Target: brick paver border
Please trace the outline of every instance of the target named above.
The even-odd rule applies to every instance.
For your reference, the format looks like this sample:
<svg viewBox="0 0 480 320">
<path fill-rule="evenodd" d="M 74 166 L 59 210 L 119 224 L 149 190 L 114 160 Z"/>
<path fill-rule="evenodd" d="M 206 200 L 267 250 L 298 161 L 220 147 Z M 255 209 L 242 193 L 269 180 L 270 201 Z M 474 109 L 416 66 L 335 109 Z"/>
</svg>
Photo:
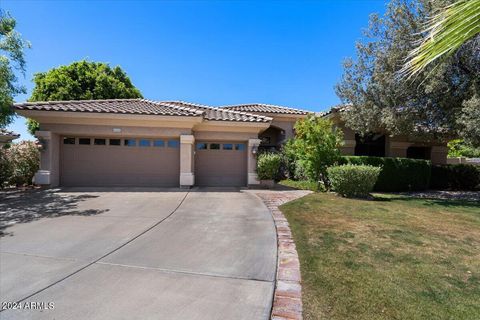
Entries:
<svg viewBox="0 0 480 320">
<path fill-rule="evenodd" d="M 291 190 L 293 191 L 254 191 L 255 194 L 260 197 L 271 213 L 276 227 L 278 251 L 277 258 L 277 270 L 273 303 L 271 315 L 271 319 L 278 320 L 294 319 L 299 320 L 303 319 L 302 313 L 301 284 L 301 280 L 300 265 L 296 248 L 288 222 L 278 207 L 285 203 L 302 197 L 310 193 L 310 191 Z"/>
</svg>

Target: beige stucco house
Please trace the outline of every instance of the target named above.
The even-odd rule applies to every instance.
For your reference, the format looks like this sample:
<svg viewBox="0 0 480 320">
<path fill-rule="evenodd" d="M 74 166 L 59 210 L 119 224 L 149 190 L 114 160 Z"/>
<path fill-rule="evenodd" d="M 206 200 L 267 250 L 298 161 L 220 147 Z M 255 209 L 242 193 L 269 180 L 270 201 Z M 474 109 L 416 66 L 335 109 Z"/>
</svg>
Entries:
<svg viewBox="0 0 480 320">
<path fill-rule="evenodd" d="M 330 111 L 321 114 L 322 117 L 330 119 L 334 123 L 343 131 L 344 137 L 344 144 L 341 150 L 344 155 L 374 156 L 383 157 L 391 157 L 412 158 L 430 160 L 435 164 L 446 164 L 448 151 L 446 142 L 438 141 L 426 141 L 419 139 L 410 138 L 405 136 L 392 136 L 388 134 L 380 133 L 376 133 L 366 137 L 361 137 L 352 130 L 346 127 L 341 119 L 341 113 L 345 108 L 345 106 L 335 106 Z"/>
<path fill-rule="evenodd" d="M 242 186 L 259 184 L 256 173 L 256 154 L 259 148 L 278 149 L 284 141 L 294 136 L 294 125 L 297 120 L 308 116 L 311 112 L 297 109 L 261 104 L 249 104 L 223 107 L 219 108 L 179 101 L 166 101 L 160 102 L 141 99 L 114 99 L 106 100 L 39 102 L 19 103 L 14 105 L 17 113 L 40 122 L 40 129 L 36 134 L 43 146 L 41 153 L 41 168 L 35 176 L 35 183 L 52 186 L 160 186 L 164 187 L 215 186 Z M 384 138 L 385 156 L 409 156 L 408 148 L 418 144 L 398 139 Z M 363 148 L 356 146 L 355 134 L 344 128 L 346 141 L 343 150 L 345 154 L 354 154 Z M 443 146 L 428 146 L 432 161 L 443 162 Z M 325 114 L 341 126 L 341 122 L 331 113 Z"/>
</svg>

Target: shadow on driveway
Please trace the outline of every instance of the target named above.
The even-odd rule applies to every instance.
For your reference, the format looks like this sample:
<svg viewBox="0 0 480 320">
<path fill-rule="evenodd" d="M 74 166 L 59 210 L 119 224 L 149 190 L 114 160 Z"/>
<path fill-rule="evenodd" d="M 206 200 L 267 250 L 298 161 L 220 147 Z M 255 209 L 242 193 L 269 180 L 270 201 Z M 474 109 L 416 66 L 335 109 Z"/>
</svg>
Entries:
<svg viewBox="0 0 480 320">
<path fill-rule="evenodd" d="M 99 197 L 96 195 L 82 194 L 60 193 L 56 190 L 43 190 L 36 189 L 32 190 L 18 190 L 4 191 L 0 192 L 0 237 L 13 234 L 6 232 L 7 228 L 17 223 L 25 223 L 47 217 L 58 217 L 66 215 L 75 215 L 88 216 L 100 214 L 108 211 L 108 209 L 100 210 L 93 209 L 83 210 L 78 210 L 78 203 L 85 200 Z"/>
</svg>

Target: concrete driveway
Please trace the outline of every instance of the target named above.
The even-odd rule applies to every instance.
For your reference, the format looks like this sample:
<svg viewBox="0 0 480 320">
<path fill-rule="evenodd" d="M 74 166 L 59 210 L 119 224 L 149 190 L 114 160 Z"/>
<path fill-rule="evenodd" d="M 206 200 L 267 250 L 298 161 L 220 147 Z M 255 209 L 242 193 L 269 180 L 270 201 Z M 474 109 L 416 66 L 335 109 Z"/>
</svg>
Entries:
<svg viewBox="0 0 480 320">
<path fill-rule="evenodd" d="M 0 230 L 0 300 L 4 307 L 11 308 L 0 313 L 0 319 L 269 319 L 276 267 L 276 241 L 275 228 L 270 214 L 261 201 L 250 194 L 234 189 L 155 190 L 151 189 L 110 189 L 100 190 L 66 189 L 61 191 L 35 191 L 24 194 L 11 194 L 0 199 L 0 222 L 9 226 Z M 20 300 L 20 304 L 3 304 Z"/>
</svg>

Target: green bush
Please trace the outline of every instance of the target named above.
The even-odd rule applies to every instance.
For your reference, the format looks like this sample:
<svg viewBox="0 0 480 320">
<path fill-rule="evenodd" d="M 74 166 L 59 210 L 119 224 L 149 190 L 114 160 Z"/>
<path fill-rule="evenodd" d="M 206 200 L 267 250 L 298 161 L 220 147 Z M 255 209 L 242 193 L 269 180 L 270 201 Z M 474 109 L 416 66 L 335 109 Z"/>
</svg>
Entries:
<svg viewBox="0 0 480 320">
<path fill-rule="evenodd" d="M 448 150 L 449 148 L 448 155 L 450 157 L 459 157 L 476 158 L 480 157 L 480 148 L 476 148 L 462 140 L 463 139 L 455 139 L 457 140 L 453 140 L 448 143 Z"/>
<path fill-rule="evenodd" d="M 283 179 L 284 178 L 290 179 L 294 179 L 295 177 L 296 163 L 296 159 L 295 152 L 293 146 L 293 140 L 289 139 L 283 146 L 281 150 L 282 159 L 282 163 L 281 170 Z"/>
<path fill-rule="evenodd" d="M 431 169 L 430 161 L 425 160 L 402 158 L 374 157 L 360 156 L 345 156 L 340 159 L 340 164 L 370 165 L 382 168 L 379 176 L 377 182 L 374 187 L 374 191 L 384 191 L 388 192 L 407 191 L 414 191 L 425 190 L 429 188 Z"/>
<path fill-rule="evenodd" d="M 367 165 L 352 165 L 348 165 L 332 166 L 327 169 L 328 176 L 333 190 L 343 196 L 350 197 L 367 197 L 371 191 L 372 191 L 381 171 L 381 168 Z"/>
<path fill-rule="evenodd" d="M 277 180 L 280 174 L 280 167 L 282 163 L 282 158 L 280 154 L 276 153 L 263 153 L 258 156 L 257 163 L 257 175 L 260 180 Z"/>
<path fill-rule="evenodd" d="M 0 187 L 3 188 L 7 186 L 16 185 L 14 186 L 28 185 L 32 184 L 32 180 L 35 173 L 39 168 L 39 151 L 37 145 L 31 141 L 21 141 L 23 142 L 11 144 L 9 148 L 0 150 Z"/>
<path fill-rule="evenodd" d="M 328 183 L 326 169 L 337 162 L 340 156 L 340 152 L 339 148 L 343 142 L 343 135 L 340 129 L 336 128 L 331 121 L 320 117 L 311 116 L 297 121 L 295 125 L 295 137 L 284 146 L 284 151 L 289 157 L 290 164 L 289 169 L 292 174 L 292 171 L 298 180 L 299 175 L 306 175 L 310 181 L 322 181 L 326 186 Z"/>
<path fill-rule="evenodd" d="M 432 189 L 447 190 L 474 190 L 480 187 L 480 169 L 473 165 L 463 164 L 452 164 L 448 165 L 436 165 L 432 166 L 431 184 L 430 185 Z"/>
<path fill-rule="evenodd" d="M 3 188 L 9 185 L 10 179 L 12 175 L 12 165 L 9 160 L 8 154 L 8 150 L 0 147 L 0 188 Z"/>
</svg>

